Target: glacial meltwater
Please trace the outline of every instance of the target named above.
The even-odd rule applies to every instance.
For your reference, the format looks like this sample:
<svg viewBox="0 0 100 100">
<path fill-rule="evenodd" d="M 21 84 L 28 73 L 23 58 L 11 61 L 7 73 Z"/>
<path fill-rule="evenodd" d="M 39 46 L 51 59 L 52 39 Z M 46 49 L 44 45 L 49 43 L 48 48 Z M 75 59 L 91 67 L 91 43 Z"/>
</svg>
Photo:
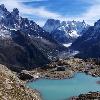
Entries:
<svg viewBox="0 0 100 100">
<path fill-rule="evenodd" d="M 43 99 L 44 100 L 67 100 L 67 98 L 69 98 L 73 96 L 78 96 L 80 94 L 86 93 L 91 91 L 94 92 L 100 91 L 100 84 L 97 84 L 97 81 L 100 81 L 100 77 L 96 78 L 89 75 L 87 75 L 83 73 L 77 73 L 79 74 L 75 74 L 74 78 L 69 79 L 57 80 L 45 79 L 41 79 L 31 82 L 27 83 L 27 86 L 33 89 L 36 89 L 40 92 Z"/>
</svg>

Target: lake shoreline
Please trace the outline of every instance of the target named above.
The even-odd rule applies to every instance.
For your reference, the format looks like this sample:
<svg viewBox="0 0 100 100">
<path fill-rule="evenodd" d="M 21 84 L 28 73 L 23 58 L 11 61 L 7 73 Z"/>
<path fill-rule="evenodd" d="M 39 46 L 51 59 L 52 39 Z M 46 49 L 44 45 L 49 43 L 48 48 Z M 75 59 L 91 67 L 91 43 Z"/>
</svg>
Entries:
<svg viewBox="0 0 100 100">
<path fill-rule="evenodd" d="M 31 71 L 23 71 L 24 74 L 30 78 L 25 79 L 27 80 L 25 81 L 32 81 L 36 80 L 40 78 L 55 79 L 69 79 L 75 76 L 74 75 L 74 74 L 79 73 L 84 73 L 88 75 L 90 75 L 94 77 L 100 77 L 100 70 L 99 65 L 97 65 L 92 61 L 85 61 L 81 59 L 77 58 L 70 58 L 66 60 L 62 60 L 55 62 L 51 62 L 53 63 L 49 64 L 45 67 L 35 69 Z M 24 76 L 23 76 L 21 77 L 26 77 Z"/>
<path fill-rule="evenodd" d="M 87 76 L 91 76 L 95 78 L 100 77 L 98 76 L 93 76 L 92 74 L 88 74 L 84 72 L 74 72 L 73 75 L 64 77 L 56 78 L 48 77 L 44 76 L 44 77 L 33 78 L 30 80 L 28 80 L 24 83 L 26 84 L 30 82 L 34 82 L 40 79 L 44 79 L 53 80 L 63 80 L 68 79 L 68 80 L 75 77 L 75 74 L 82 73 L 86 74 Z M 98 84 L 100 84 L 100 81 L 95 82 Z"/>
<path fill-rule="evenodd" d="M 100 77 L 99 70 L 99 68 L 97 64 L 96 66 L 93 62 L 93 64 L 90 62 L 85 62 L 81 59 L 76 59 L 76 57 L 74 61 L 74 58 L 72 61 L 72 59 L 70 60 L 60 61 L 60 63 L 56 62 L 57 63 L 53 63 L 49 65 L 48 66 L 46 70 L 46 68 L 44 69 L 45 68 L 41 69 L 43 68 L 38 68 L 35 70 L 33 71 L 36 73 L 32 74 L 33 73 L 32 71 L 28 71 L 27 73 L 32 76 L 34 77 L 32 79 L 27 81 L 26 84 L 28 83 L 37 81 L 41 79 L 54 80 L 59 80 L 57 81 L 62 80 L 69 79 L 67 80 L 74 78 L 75 76 L 75 74 L 81 73 L 85 73 L 87 75 L 86 78 L 89 74 L 89 76 L 97 78 L 98 77 Z M 57 69 L 59 65 L 62 66 L 66 66 L 66 64 L 68 69 L 66 69 L 63 71 L 57 71 Z M 98 82 L 99 80 L 94 83 L 98 84 Z M 68 67 L 68 63 L 70 66 L 71 67 Z M 57 67 L 52 67 L 55 66 Z M 88 66 L 90 67 L 85 67 Z M 39 91 L 38 92 L 41 94 Z M 81 66 L 83 67 L 80 67 Z"/>
<path fill-rule="evenodd" d="M 78 96 L 74 96 L 67 100 L 87 100 L 85 99 L 92 100 L 90 99 L 95 100 L 99 100 L 100 98 L 100 92 L 96 91 L 98 92 L 89 92 L 85 94 L 81 94 Z"/>
<path fill-rule="evenodd" d="M 31 82 L 36 82 L 36 81 L 46 80 L 46 81 L 49 81 L 52 80 L 52 81 L 56 81 L 57 80 L 57 81 L 63 80 L 64 82 L 65 80 L 70 81 L 68 79 L 61 79 L 59 80 L 59 79 L 47 79 L 47 78 L 40 78 L 34 81 L 31 81 Z M 86 76 L 86 74 L 85 73 L 76 73 L 73 78 L 76 78 L 77 77 L 77 74 L 80 74 L 79 76 L 79 78 L 81 74 L 85 75 L 86 77 L 88 76 L 88 77 L 92 77 L 91 75 L 88 75 Z M 91 90 L 90 91 L 86 91 L 86 92 L 80 92 L 78 95 L 82 93 L 88 94 L 88 92 L 90 92 L 91 91 L 92 92 Z M 41 94 L 41 98 L 43 97 L 42 94 L 40 91 L 38 91 Z M 96 91 L 94 90 L 95 93 L 98 93 L 97 90 Z M 71 97 L 76 97 L 75 95 L 72 96 Z M 73 100 L 73 99 L 69 99 L 69 100 Z M 95 83 L 97 82 L 95 81 Z M 72 78 L 71 78 L 72 81 Z M 47 79 L 47 80 L 46 79 Z M 31 87 L 32 88 L 32 87 Z M 35 89 L 36 89 L 36 88 Z M 77 96 L 78 97 L 78 96 Z"/>
</svg>

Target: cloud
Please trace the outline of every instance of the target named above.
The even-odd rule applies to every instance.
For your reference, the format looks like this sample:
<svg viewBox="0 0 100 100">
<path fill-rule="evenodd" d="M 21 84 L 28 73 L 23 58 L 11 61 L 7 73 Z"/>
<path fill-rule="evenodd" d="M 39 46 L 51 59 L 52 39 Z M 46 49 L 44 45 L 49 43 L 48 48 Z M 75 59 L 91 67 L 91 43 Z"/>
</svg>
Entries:
<svg viewBox="0 0 100 100">
<path fill-rule="evenodd" d="M 6 4 L 4 5 L 8 8 L 7 9 L 11 11 L 13 8 L 18 8 L 20 12 L 20 14 L 24 16 L 24 17 L 31 16 L 31 17 L 34 16 L 38 18 L 38 22 L 37 20 L 35 21 L 41 25 L 43 25 L 46 20 L 50 18 L 58 19 L 63 20 L 75 20 L 80 21 L 84 20 L 89 24 L 93 25 L 94 22 L 100 18 L 100 0 L 90 0 L 92 1 L 88 0 L 90 1 L 86 0 L 78 0 L 81 2 L 86 2 L 91 4 L 91 8 L 90 6 L 85 12 L 82 12 L 82 14 L 76 17 L 77 16 L 64 16 L 58 13 L 47 10 L 44 6 L 36 8 L 24 5 L 23 2 L 29 2 L 29 0 L 0 0 L 0 4 Z M 39 2 L 40 1 L 48 1 L 46 0 L 30 0 L 30 2 L 33 1 Z M 44 20 L 41 20 L 42 19 Z"/>
<path fill-rule="evenodd" d="M 27 0 L 17 0 L 17 2 L 38 2 L 45 1 L 49 1 L 47 0 L 29 0 L 31 1 Z"/>
<path fill-rule="evenodd" d="M 26 6 L 22 3 L 21 2 L 23 2 L 23 0 L 2 0 L 0 2 L 1 4 L 5 4 L 6 8 L 11 11 L 13 8 L 18 8 L 21 14 L 25 14 L 25 15 L 29 14 L 30 15 L 34 15 L 39 16 L 45 18 L 57 18 L 64 17 L 56 13 L 54 13 L 45 9 L 46 8 L 42 6 L 42 7 L 35 8 L 33 7 Z M 31 1 L 44 1 L 42 0 L 29 0 Z M 24 3 L 25 2 L 29 1 L 28 0 L 24 0 Z M 18 2 L 19 1 L 20 1 L 20 3 Z"/>
<path fill-rule="evenodd" d="M 91 7 L 87 9 L 87 11 L 81 14 L 80 18 L 83 19 L 85 19 L 89 24 L 93 25 L 94 22 L 100 19 L 100 0 L 91 0 L 90 3 L 91 3 Z"/>
<path fill-rule="evenodd" d="M 73 20 L 80 21 L 84 20 L 90 25 L 94 25 L 94 21 L 95 22 L 100 19 L 100 0 L 90 0 L 92 1 L 88 0 L 79 0 L 80 2 L 84 2 L 90 4 L 91 5 L 86 11 L 81 13 L 80 15 L 75 16 L 71 17 L 73 16 L 69 16 L 67 17 L 66 15 L 67 19 L 68 20 Z"/>
<path fill-rule="evenodd" d="M 33 16 L 37 16 L 44 19 L 52 18 L 57 19 L 64 19 L 62 20 L 67 19 L 59 14 L 46 10 L 45 7 L 41 6 L 43 7 L 34 8 L 34 7 L 25 6 L 22 2 L 24 1 L 22 0 L 19 1 L 21 2 L 17 2 L 20 0 L 1 0 L 0 2 L 1 4 L 5 4 L 6 8 L 11 11 L 12 11 L 13 8 L 18 8 L 20 12 L 21 15 L 26 16 L 28 15 Z M 30 0 L 33 1 L 44 1 L 42 0 Z M 29 1 L 27 0 L 24 2 Z"/>
</svg>

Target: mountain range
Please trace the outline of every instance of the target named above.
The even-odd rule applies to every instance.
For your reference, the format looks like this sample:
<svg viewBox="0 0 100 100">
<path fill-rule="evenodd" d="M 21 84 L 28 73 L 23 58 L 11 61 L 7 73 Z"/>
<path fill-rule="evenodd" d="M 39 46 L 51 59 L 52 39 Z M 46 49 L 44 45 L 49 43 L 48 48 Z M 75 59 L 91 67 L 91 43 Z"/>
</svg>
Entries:
<svg viewBox="0 0 100 100">
<path fill-rule="evenodd" d="M 44 26 L 42 27 L 41 27 L 34 22 L 33 20 L 29 20 L 28 18 L 24 18 L 20 16 L 19 10 L 16 8 L 14 8 L 12 12 L 9 12 L 3 4 L 1 5 L 0 6 L 0 63 L 11 67 L 12 70 L 18 70 L 29 69 L 42 66 L 49 63 L 56 58 L 56 55 L 58 58 L 58 54 L 68 52 L 68 49 L 72 50 L 79 51 L 78 57 L 86 58 L 89 57 L 100 57 L 100 41 L 99 43 L 100 37 L 100 20 L 97 21 L 94 25 L 95 26 L 90 26 L 87 24 L 86 24 L 84 20 L 82 22 L 78 21 L 63 21 L 52 19 L 48 19 Z M 63 46 L 66 46 L 63 44 L 67 44 L 70 43 L 71 47 L 67 48 Z"/>
<path fill-rule="evenodd" d="M 82 35 L 82 31 L 83 31 L 89 27 L 89 25 L 85 23 L 84 19 L 82 22 L 78 21 L 73 21 L 75 20 L 71 21 L 63 21 L 52 19 L 48 19 L 44 26 L 43 25 L 43 29 L 50 33 L 51 36 L 52 34 L 52 38 L 53 36 L 55 40 L 58 40 L 56 41 L 62 44 L 64 44 L 71 43 L 75 40 L 80 36 Z"/>
<path fill-rule="evenodd" d="M 78 50 L 80 53 L 76 56 L 84 58 L 91 58 L 89 57 L 93 58 L 97 58 L 100 57 L 100 20 L 96 21 L 98 22 L 95 22 L 94 26 L 90 26 L 87 30 L 85 30 L 82 36 L 76 39 L 74 43 L 72 44 L 71 48 L 75 50 Z"/>
<path fill-rule="evenodd" d="M 28 69 L 33 68 L 37 66 L 41 66 L 50 62 L 52 58 L 52 56 L 54 57 L 58 52 L 64 49 L 65 49 L 62 45 L 58 44 L 52 36 L 33 21 L 26 18 L 22 18 L 19 13 L 19 10 L 16 8 L 14 8 L 12 12 L 9 12 L 3 4 L 1 5 L 0 6 L 0 63 L 5 64 L 9 66 L 14 66 L 13 69 Z"/>
</svg>

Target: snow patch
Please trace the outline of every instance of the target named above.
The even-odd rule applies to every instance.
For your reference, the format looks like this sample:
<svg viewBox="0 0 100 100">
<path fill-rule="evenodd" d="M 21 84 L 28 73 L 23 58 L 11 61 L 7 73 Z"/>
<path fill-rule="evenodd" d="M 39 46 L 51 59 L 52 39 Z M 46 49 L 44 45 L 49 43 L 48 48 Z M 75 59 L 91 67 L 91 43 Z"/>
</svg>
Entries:
<svg viewBox="0 0 100 100">
<path fill-rule="evenodd" d="M 69 35 L 74 38 L 76 38 L 80 36 L 77 32 L 76 30 L 72 30 L 72 31 Z"/>
<path fill-rule="evenodd" d="M 12 31 L 18 31 L 15 29 L 9 29 Z"/>
<path fill-rule="evenodd" d="M 68 44 L 63 44 L 63 46 L 68 47 L 69 47 L 73 44 L 71 43 L 66 43 Z"/>
</svg>

